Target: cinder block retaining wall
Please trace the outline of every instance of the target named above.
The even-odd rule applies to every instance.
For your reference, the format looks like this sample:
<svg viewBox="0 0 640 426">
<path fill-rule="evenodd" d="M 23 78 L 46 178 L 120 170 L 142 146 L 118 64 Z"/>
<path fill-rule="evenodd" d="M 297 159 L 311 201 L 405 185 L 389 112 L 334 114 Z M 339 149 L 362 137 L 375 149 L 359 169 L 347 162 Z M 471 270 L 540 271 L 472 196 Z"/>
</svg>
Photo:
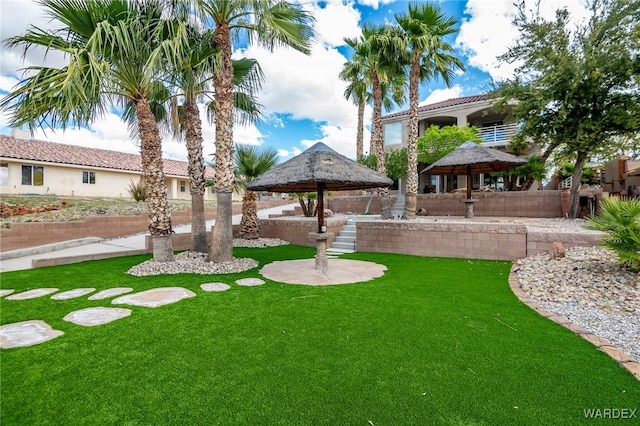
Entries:
<svg viewBox="0 0 640 426">
<path fill-rule="evenodd" d="M 12 224 L 10 228 L 0 230 L 0 252 L 4 252 L 88 237 L 113 238 L 148 231 L 148 216 L 146 212 L 136 216 L 94 216 L 80 222 L 40 222 L 18 223 Z M 191 208 L 179 211 L 172 212 L 172 222 L 174 226 L 191 222 Z M 258 202 L 258 208 L 267 208 L 284 204 L 290 204 L 291 200 L 271 200 Z M 205 209 L 206 220 L 215 219 L 216 213 L 215 208 Z M 236 203 L 232 206 L 233 215 L 241 213 L 242 204 Z"/>
<path fill-rule="evenodd" d="M 309 232 L 317 232 L 317 218 L 297 218 L 294 220 L 283 217 L 281 218 L 264 219 L 260 220 L 260 236 L 267 238 L 279 238 L 290 242 L 290 243 L 304 246 L 315 247 L 316 242 L 309 237 Z M 347 221 L 341 218 L 327 218 L 325 221 L 327 227 L 327 231 L 334 234 L 327 240 L 327 244 L 331 245 Z"/>
<path fill-rule="evenodd" d="M 530 217 L 562 218 L 561 191 L 544 191 L 484 192 L 473 193 L 472 197 L 478 199 L 474 206 L 475 216 Z M 430 216 L 464 216 L 464 204 L 460 201 L 465 198 L 466 194 L 418 194 L 417 199 L 417 209 L 424 208 Z M 351 196 L 349 197 L 329 197 L 327 205 L 335 213 L 343 213 L 348 212 L 363 213 L 369 200 L 370 196 Z M 380 205 L 378 199 L 374 196 L 369 209 L 371 214 L 380 214 Z M 391 196 L 391 202 L 395 202 L 395 197 Z"/>
<path fill-rule="evenodd" d="M 597 234 L 584 234 L 562 233 L 543 233 L 531 232 L 527 234 L 527 256 L 532 256 L 541 253 L 549 252 L 552 248 L 553 242 L 562 242 L 565 247 L 566 248 L 574 246 L 596 246 L 600 244 L 601 235 Z"/>
<path fill-rule="evenodd" d="M 526 256 L 527 228 L 521 225 L 487 224 L 451 224 L 411 223 L 396 221 L 387 222 L 356 222 L 357 238 L 356 242 L 358 251 L 385 252 L 424 256 L 469 258 L 477 259 L 514 260 Z"/>
</svg>

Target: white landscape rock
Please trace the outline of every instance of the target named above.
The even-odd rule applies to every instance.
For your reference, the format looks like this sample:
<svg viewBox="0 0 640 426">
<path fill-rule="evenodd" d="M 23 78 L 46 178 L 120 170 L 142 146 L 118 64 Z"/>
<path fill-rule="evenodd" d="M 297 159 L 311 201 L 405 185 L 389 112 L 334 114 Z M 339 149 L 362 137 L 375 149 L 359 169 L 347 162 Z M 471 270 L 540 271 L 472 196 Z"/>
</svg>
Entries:
<svg viewBox="0 0 640 426">
<path fill-rule="evenodd" d="M 206 292 L 219 292 L 228 290 L 230 287 L 228 284 L 219 282 L 214 282 L 216 283 L 207 283 L 200 285 L 201 289 Z"/>
<path fill-rule="evenodd" d="M 80 297 L 93 292 L 97 289 L 94 288 L 78 288 L 53 295 L 50 299 L 57 300 L 65 300 Z"/>
<path fill-rule="evenodd" d="M 0 297 L 2 297 L 10 294 L 14 292 L 14 290 L 12 289 L 4 289 L 0 290 Z"/>
<path fill-rule="evenodd" d="M 169 304 L 175 303 L 183 299 L 194 297 L 197 295 L 190 290 L 180 287 L 164 287 L 162 288 L 156 288 L 129 295 L 122 296 L 113 300 L 112 304 L 126 304 L 136 306 L 150 307 L 153 308 Z"/>
<path fill-rule="evenodd" d="M 55 293 L 59 288 L 38 288 L 16 294 L 6 297 L 6 300 L 24 300 L 36 298 L 44 296 L 50 294 Z"/>
<path fill-rule="evenodd" d="M 87 326 L 93 326 L 102 325 L 123 318 L 130 316 L 132 311 L 130 309 L 122 308 L 93 307 L 72 312 L 68 314 L 63 318 L 64 320 L 78 325 Z"/>
<path fill-rule="evenodd" d="M 61 331 L 52 329 L 50 325 L 40 320 L 31 320 L 10 324 L 0 326 L 0 348 L 5 349 L 35 345 L 58 337 L 65 333 Z"/>
<path fill-rule="evenodd" d="M 100 300 L 121 295 L 133 291 L 133 288 L 127 287 L 119 287 L 103 290 L 89 297 L 88 300 Z"/>
</svg>

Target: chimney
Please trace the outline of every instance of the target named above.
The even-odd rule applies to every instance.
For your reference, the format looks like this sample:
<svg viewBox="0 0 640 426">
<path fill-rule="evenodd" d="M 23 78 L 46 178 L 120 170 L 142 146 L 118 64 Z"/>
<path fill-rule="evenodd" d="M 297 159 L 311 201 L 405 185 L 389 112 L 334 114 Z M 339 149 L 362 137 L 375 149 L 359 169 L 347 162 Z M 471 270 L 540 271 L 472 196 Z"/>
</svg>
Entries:
<svg viewBox="0 0 640 426">
<path fill-rule="evenodd" d="M 20 129 L 12 129 L 11 134 L 12 137 L 16 139 L 27 140 L 31 140 L 31 133 L 28 131 Z"/>
<path fill-rule="evenodd" d="M 618 180 L 622 182 L 623 180 L 624 182 L 624 175 L 627 171 L 628 160 L 628 156 L 623 155 L 618 158 Z"/>
</svg>

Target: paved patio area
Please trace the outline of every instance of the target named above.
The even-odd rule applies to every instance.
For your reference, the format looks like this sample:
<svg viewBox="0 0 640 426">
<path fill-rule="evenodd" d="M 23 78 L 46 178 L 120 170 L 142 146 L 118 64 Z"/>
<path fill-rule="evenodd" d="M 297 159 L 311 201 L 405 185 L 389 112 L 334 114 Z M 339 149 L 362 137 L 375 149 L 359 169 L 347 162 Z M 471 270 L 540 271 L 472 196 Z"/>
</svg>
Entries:
<svg viewBox="0 0 640 426">
<path fill-rule="evenodd" d="M 315 259 L 302 259 L 300 260 L 278 261 L 266 265 L 260 270 L 260 274 L 266 278 L 274 281 L 292 284 L 299 284 L 315 286 L 343 284 L 357 283 L 371 280 L 382 276 L 387 269 L 386 266 L 372 262 L 342 259 L 328 259 L 328 271 L 315 270 Z"/>
</svg>

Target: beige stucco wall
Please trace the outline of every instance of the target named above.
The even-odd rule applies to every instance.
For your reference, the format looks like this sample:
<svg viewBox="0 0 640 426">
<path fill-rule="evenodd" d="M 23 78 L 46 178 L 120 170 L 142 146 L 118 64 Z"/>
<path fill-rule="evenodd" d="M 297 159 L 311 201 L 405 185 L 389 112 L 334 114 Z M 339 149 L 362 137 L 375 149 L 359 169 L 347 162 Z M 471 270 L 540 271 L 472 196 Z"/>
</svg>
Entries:
<svg viewBox="0 0 640 426">
<path fill-rule="evenodd" d="M 8 175 L 0 184 L 0 194 L 53 194 L 61 196 L 131 198 L 128 189 L 132 181 L 137 184 L 142 173 L 120 170 L 113 170 L 90 167 L 67 165 L 54 165 L 47 163 L 2 158 L 0 162 L 8 165 Z M 190 199 L 189 184 L 189 179 L 185 177 L 174 177 L 170 176 L 165 179 L 167 187 L 167 194 L 169 199 Z M 22 165 L 42 166 L 44 170 L 44 176 L 43 185 L 39 186 L 33 185 L 22 185 Z M 95 172 L 95 184 L 87 184 L 82 181 L 83 171 Z M 205 192 L 205 200 L 210 200 L 216 198 L 209 187 Z M 181 192 L 180 181 L 185 182 L 185 191 Z"/>
</svg>

